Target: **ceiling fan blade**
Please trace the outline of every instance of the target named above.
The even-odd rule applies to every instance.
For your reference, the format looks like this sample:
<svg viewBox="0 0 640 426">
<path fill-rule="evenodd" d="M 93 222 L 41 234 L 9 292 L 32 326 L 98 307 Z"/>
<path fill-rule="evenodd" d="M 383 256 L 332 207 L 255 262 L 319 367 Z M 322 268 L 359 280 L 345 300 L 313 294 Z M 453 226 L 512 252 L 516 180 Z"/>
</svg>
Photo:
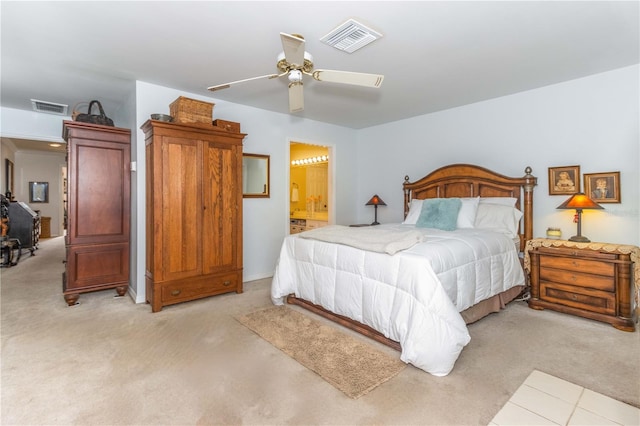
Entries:
<svg viewBox="0 0 640 426">
<path fill-rule="evenodd" d="M 304 108 L 304 104 L 303 85 L 301 81 L 299 82 L 293 82 L 289 84 L 289 108 L 291 113 L 302 111 Z"/>
<path fill-rule="evenodd" d="M 233 85 L 246 82 L 265 78 L 269 78 L 270 79 L 279 77 L 285 74 L 268 74 L 270 75 L 266 75 L 245 79 L 222 84 L 208 87 L 207 90 L 211 91 L 215 91 L 224 89 L 228 88 Z"/>
<path fill-rule="evenodd" d="M 315 70 L 312 74 L 313 78 L 319 81 L 355 85 L 378 88 L 380 87 L 383 81 L 384 75 L 351 72 L 330 70 Z"/>
<path fill-rule="evenodd" d="M 280 32 L 284 52 L 286 61 L 290 64 L 300 67 L 304 65 L 304 60 L 305 40 L 299 37 Z"/>
</svg>

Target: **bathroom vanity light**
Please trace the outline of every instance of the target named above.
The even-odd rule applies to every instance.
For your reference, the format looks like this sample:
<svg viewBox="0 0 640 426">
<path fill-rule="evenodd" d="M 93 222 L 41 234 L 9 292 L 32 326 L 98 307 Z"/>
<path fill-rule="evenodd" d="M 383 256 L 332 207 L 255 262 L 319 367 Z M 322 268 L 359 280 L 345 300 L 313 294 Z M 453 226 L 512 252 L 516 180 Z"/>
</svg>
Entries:
<svg viewBox="0 0 640 426">
<path fill-rule="evenodd" d="M 323 163 L 328 161 L 329 157 L 326 155 L 321 155 L 323 156 L 318 156 L 297 160 L 293 160 L 291 161 L 291 165 L 296 166 L 302 166 L 306 165 Z"/>
</svg>

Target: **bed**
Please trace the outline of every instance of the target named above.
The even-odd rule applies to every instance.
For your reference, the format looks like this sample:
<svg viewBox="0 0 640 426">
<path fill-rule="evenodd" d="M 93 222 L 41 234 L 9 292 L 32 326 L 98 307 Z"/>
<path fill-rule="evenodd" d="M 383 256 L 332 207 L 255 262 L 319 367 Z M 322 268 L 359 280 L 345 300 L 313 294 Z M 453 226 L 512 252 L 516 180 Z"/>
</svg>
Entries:
<svg viewBox="0 0 640 426">
<path fill-rule="evenodd" d="M 526 241 L 533 237 L 533 189 L 537 182 L 529 166 L 522 177 L 509 177 L 475 165 L 455 164 L 442 167 L 413 182 L 406 176 L 403 184 L 404 202 L 404 219 L 402 223 L 363 227 L 330 226 L 287 236 L 284 240 L 272 282 L 271 297 L 274 304 L 293 303 L 401 351 L 402 360 L 438 377 L 449 374 L 462 350 L 470 341 L 467 325 L 501 309 L 524 291 L 525 277 L 521 263 Z"/>
</svg>

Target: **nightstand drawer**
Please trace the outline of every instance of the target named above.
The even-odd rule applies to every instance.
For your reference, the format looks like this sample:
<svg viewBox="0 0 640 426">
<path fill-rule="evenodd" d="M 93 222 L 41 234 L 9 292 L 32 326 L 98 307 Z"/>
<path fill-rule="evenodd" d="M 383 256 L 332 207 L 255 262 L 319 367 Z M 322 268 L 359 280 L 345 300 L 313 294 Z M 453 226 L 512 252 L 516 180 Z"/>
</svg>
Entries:
<svg viewBox="0 0 640 426">
<path fill-rule="evenodd" d="M 540 299 L 549 302 L 607 315 L 615 315 L 615 294 L 592 289 L 554 283 L 544 281 L 540 280 Z"/>
<path fill-rule="evenodd" d="M 587 273 L 577 272 L 570 270 L 564 270 L 545 267 L 540 267 L 539 277 L 541 281 L 543 280 L 558 283 L 596 289 L 613 293 L 615 292 L 615 282 L 613 278 L 613 268 L 610 276 L 595 275 Z M 541 265 L 543 262 L 541 258 Z"/>
<path fill-rule="evenodd" d="M 588 258 L 573 258 L 550 256 L 540 256 L 540 268 L 551 268 L 560 269 L 607 276 L 612 276 L 614 272 L 614 264 L 609 262 L 600 261 Z"/>
<path fill-rule="evenodd" d="M 536 251 L 542 255 L 550 255 L 586 259 L 593 259 L 595 260 L 600 259 L 605 261 L 617 259 L 619 255 L 614 253 L 606 253 L 606 252 L 588 249 L 571 248 L 563 247 L 539 247 Z"/>
</svg>

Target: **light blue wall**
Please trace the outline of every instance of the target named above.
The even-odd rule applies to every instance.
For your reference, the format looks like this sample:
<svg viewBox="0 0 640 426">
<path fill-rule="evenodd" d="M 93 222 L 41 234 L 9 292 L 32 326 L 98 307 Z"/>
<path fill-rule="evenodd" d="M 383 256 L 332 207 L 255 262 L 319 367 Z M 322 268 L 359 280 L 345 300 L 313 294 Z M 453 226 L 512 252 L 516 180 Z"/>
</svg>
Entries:
<svg viewBox="0 0 640 426">
<path fill-rule="evenodd" d="M 576 234 L 571 212 L 555 210 L 565 197 L 548 195 L 548 167 L 580 165 L 582 173 L 621 171 L 622 204 L 604 204 L 605 211 L 584 212 L 582 233 L 595 241 L 640 245 L 639 128 L 639 65 L 539 89 L 357 131 L 284 114 L 278 114 L 138 81 L 123 109 L 112 114 L 118 126 L 130 125 L 132 132 L 132 160 L 137 162 L 137 171 L 132 173 L 132 297 L 139 302 L 144 302 L 145 199 L 144 180 L 144 136 L 140 129 L 151 113 L 168 113 L 170 103 L 180 95 L 215 103 L 213 117 L 241 123 L 243 133 L 248 133 L 243 146 L 245 152 L 271 155 L 271 199 L 244 199 L 244 280 L 248 281 L 270 276 L 273 272 L 283 238 L 288 233 L 289 141 L 295 141 L 330 146 L 333 161 L 329 172 L 334 188 L 332 218 L 336 224 L 365 223 L 372 221 L 374 211 L 364 205 L 375 192 L 388 204 L 378 209 L 379 222 L 402 221 L 402 184 L 405 174 L 414 180 L 443 165 L 454 163 L 469 163 L 481 165 L 507 175 L 523 175 L 525 166 L 531 166 L 538 179 L 534 210 L 536 236 L 542 236 L 547 226 L 560 227 L 565 237 Z M 62 118 L 2 108 L 2 136 L 56 140 L 61 140 Z"/>
<path fill-rule="evenodd" d="M 379 222 L 397 222 L 403 219 L 403 202 L 402 185 L 405 174 L 413 181 L 442 166 L 453 163 L 477 164 L 510 176 L 524 175 L 525 166 L 531 166 L 539 181 L 534 193 L 534 236 L 543 237 L 547 227 L 560 227 L 564 239 L 576 234 L 576 225 L 572 223 L 573 211 L 555 210 L 568 197 L 548 194 L 548 167 L 580 165 L 581 173 L 620 171 L 622 204 L 603 204 L 605 211 L 584 211 L 582 233 L 593 241 L 640 245 L 640 201 L 639 170 L 640 158 L 639 125 L 639 65 L 613 71 L 496 99 L 361 130 L 358 134 L 358 220 L 370 220 L 374 212 L 363 204 L 376 192 L 388 205 L 378 209 Z"/>
</svg>

